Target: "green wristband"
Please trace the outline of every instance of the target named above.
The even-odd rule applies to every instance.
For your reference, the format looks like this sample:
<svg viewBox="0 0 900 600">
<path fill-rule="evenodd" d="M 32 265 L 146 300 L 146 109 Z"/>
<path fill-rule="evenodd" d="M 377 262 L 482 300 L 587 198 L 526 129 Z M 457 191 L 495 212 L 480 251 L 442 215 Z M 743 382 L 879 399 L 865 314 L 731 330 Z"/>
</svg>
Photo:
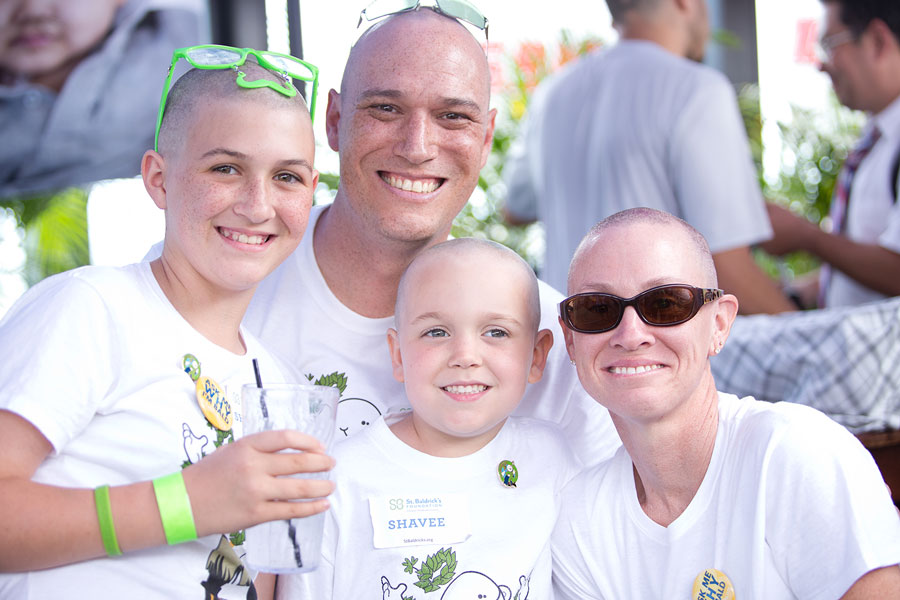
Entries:
<svg viewBox="0 0 900 600">
<path fill-rule="evenodd" d="M 94 495 L 101 537 L 104 548 L 108 556 L 120 556 L 122 552 L 118 544 L 113 519 L 110 501 L 108 484 L 95 488 Z"/>
<path fill-rule="evenodd" d="M 197 535 L 189 498 L 184 482 L 182 472 L 180 471 L 153 480 L 153 485 L 167 544 L 173 545 L 197 539 Z"/>
</svg>

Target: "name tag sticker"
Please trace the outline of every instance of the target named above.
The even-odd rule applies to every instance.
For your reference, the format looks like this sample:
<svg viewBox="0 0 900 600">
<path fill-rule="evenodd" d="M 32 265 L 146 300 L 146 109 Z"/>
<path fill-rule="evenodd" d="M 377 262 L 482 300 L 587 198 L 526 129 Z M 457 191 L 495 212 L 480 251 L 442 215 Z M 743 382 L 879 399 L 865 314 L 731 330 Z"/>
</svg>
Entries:
<svg viewBox="0 0 900 600">
<path fill-rule="evenodd" d="M 388 548 L 432 544 L 444 545 L 462 542 L 471 535 L 469 500 L 468 496 L 463 494 L 444 494 L 442 495 L 399 495 L 369 498 L 369 505 L 374 534 L 373 544 L 375 548 Z"/>
</svg>

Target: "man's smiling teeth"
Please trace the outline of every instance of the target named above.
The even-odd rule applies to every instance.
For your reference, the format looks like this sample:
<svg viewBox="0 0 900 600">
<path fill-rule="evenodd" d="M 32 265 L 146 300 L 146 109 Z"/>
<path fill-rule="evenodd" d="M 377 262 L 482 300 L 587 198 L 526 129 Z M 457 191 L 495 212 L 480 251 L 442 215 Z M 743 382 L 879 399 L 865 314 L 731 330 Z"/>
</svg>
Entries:
<svg viewBox="0 0 900 600">
<path fill-rule="evenodd" d="M 631 375 L 649 372 L 655 370 L 662 368 L 662 365 L 657 364 L 653 365 L 649 365 L 634 367 L 611 367 L 607 370 L 612 374 L 627 375 Z"/>
<path fill-rule="evenodd" d="M 252 235 L 248 236 L 248 235 L 227 229 L 223 227 L 220 231 L 222 235 L 240 243 L 255 245 L 260 245 L 266 241 L 269 236 Z"/>
<path fill-rule="evenodd" d="M 486 390 L 488 386 L 484 385 L 453 385 L 442 388 L 449 393 L 456 394 L 472 394 L 481 392 Z"/>
<path fill-rule="evenodd" d="M 394 176 L 381 175 L 382 179 L 392 187 L 406 191 L 411 191 L 417 193 L 430 193 L 436 190 L 440 185 L 439 181 L 433 180 L 424 181 L 420 180 L 412 180 Z"/>
</svg>

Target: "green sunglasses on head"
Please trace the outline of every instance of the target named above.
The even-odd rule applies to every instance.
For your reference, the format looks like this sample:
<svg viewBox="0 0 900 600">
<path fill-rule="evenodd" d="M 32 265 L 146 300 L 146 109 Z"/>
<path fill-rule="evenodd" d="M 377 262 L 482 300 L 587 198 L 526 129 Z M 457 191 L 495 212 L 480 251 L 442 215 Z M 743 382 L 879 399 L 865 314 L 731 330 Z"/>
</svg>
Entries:
<svg viewBox="0 0 900 600">
<path fill-rule="evenodd" d="M 250 89 L 267 87 L 288 97 L 294 97 L 298 92 L 291 82 L 290 78 L 312 82 L 309 105 L 310 118 L 314 118 L 318 85 L 318 68 L 311 64 L 289 55 L 266 51 L 260 51 L 250 48 L 237 48 L 220 45 L 199 45 L 194 47 L 179 48 L 174 51 L 162 95 L 157 119 L 154 143 L 154 150 L 158 151 L 159 133 L 174 70 L 178 60 L 183 57 L 192 67 L 199 69 L 234 69 L 238 74 L 235 82 L 241 87 Z M 239 68 L 252 53 L 259 65 L 282 76 L 283 82 L 262 79 L 247 81 L 246 76 Z"/>
</svg>

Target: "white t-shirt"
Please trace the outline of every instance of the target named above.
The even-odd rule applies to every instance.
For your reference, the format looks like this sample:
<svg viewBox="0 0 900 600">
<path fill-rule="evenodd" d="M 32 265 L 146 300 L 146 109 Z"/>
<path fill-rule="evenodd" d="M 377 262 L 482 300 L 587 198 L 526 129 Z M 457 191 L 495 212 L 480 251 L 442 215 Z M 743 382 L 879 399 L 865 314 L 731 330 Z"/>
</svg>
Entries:
<svg viewBox="0 0 900 600">
<path fill-rule="evenodd" d="M 576 472 L 578 463 L 559 429 L 550 424 L 529 418 L 509 418 L 495 438 L 479 451 L 460 458 L 439 458 L 416 451 L 397 438 L 381 419 L 361 434 L 336 445 L 335 492 L 330 498 L 332 507 L 326 518 L 322 562 L 316 572 L 279 578 L 279 600 L 421 597 L 430 583 L 434 595 L 447 600 L 478 598 L 551 598 L 550 536 L 559 510 L 558 493 Z M 497 471 L 501 461 L 513 461 L 519 474 L 514 488 L 503 484 Z M 453 530 L 455 536 L 440 538 L 466 518 L 470 527 Z M 376 532 L 387 540 L 375 548 Z M 404 545 L 403 539 L 432 540 Z"/>
<path fill-rule="evenodd" d="M 732 84 L 718 71 L 675 55 L 648 41 L 622 40 L 610 48 L 584 57 L 540 85 L 531 102 L 522 142 L 511 152 L 504 174 L 508 185 L 507 210 L 520 218 L 541 219 L 546 231 L 546 256 L 540 276 L 557 289 L 565 289 L 568 266 L 578 244 L 593 224 L 621 210 L 644 206 L 663 210 L 684 219 L 704 235 L 713 253 L 750 245 L 769 239 L 772 234 Z"/>
<path fill-rule="evenodd" d="M 284 381 L 283 368 L 247 331 L 241 331 L 248 353 L 240 357 L 212 343 L 191 327 L 165 298 L 147 262 L 120 268 L 85 267 L 51 277 L 30 289 L 10 310 L 0 324 L 0 407 L 26 418 L 49 440 L 54 449 L 37 470 L 33 481 L 65 487 L 91 488 L 106 484 L 113 486 L 149 480 L 174 472 L 216 450 L 219 436 L 203 416 L 196 398 L 195 383 L 183 369 L 183 355 L 191 353 L 200 361 L 201 376 L 211 377 L 223 388 L 234 416 L 234 436 L 240 436 L 240 387 L 255 380 L 251 360 L 256 357 L 268 382 Z M 202 597 L 205 591 L 218 591 L 220 598 L 246 598 L 250 574 L 239 563 L 240 548 L 233 549 L 225 536 L 213 535 L 180 545 L 160 547 L 33 572 L 0 575 L 0 598 L 109 598 L 142 597 L 179 598 Z M 245 587 L 222 586 L 233 578 Z"/>
<path fill-rule="evenodd" d="M 857 579 L 874 568 L 900 563 L 900 521 L 871 454 L 845 429 L 810 407 L 787 403 L 771 404 L 719 393 L 719 427 L 710 464 L 697 493 L 683 513 L 666 528 L 654 522 L 643 511 L 637 498 L 631 460 L 623 447 L 611 461 L 583 473 L 564 490 L 561 516 L 553 535 L 554 582 L 557 599 L 689 598 L 695 577 L 707 569 L 718 569 L 730 579 L 740 600 L 835 599 L 843 595 Z"/>
<path fill-rule="evenodd" d="M 384 415 L 389 422 L 409 407 L 402 384 L 393 378 L 385 332 L 394 325 L 393 318 L 370 318 L 359 315 L 342 304 L 329 289 L 316 263 L 313 246 L 314 231 L 318 219 L 326 207 L 319 206 L 312 209 L 307 231 L 297 250 L 258 287 L 243 324 L 261 339 L 265 345 L 313 380 L 338 380 L 344 387 L 338 411 L 339 438 L 351 435 Z M 539 418 L 561 425 L 580 459 L 586 464 L 594 464 L 611 456 L 620 443 L 607 411 L 584 392 L 568 357 L 558 319 L 557 304 L 563 296 L 541 282 L 541 327 L 553 331 L 554 343 L 541 381 L 529 386 L 515 414 Z"/>
<path fill-rule="evenodd" d="M 852 240 L 864 243 L 875 244 L 900 254 L 900 200 L 894 200 L 900 181 L 892 179 L 894 165 L 900 151 L 900 96 L 880 113 L 872 117 L 866 128 L 878 127 L 882 135 L 861 163 L 853 178 L 847 212 L 845 234 Z M 826 306 L 831 307 L 860 304 L 885 298 L 885 295 L 864 286 L 836 269 L 832 269 L 830 282 L 826 297 Z"/>
</svg>

